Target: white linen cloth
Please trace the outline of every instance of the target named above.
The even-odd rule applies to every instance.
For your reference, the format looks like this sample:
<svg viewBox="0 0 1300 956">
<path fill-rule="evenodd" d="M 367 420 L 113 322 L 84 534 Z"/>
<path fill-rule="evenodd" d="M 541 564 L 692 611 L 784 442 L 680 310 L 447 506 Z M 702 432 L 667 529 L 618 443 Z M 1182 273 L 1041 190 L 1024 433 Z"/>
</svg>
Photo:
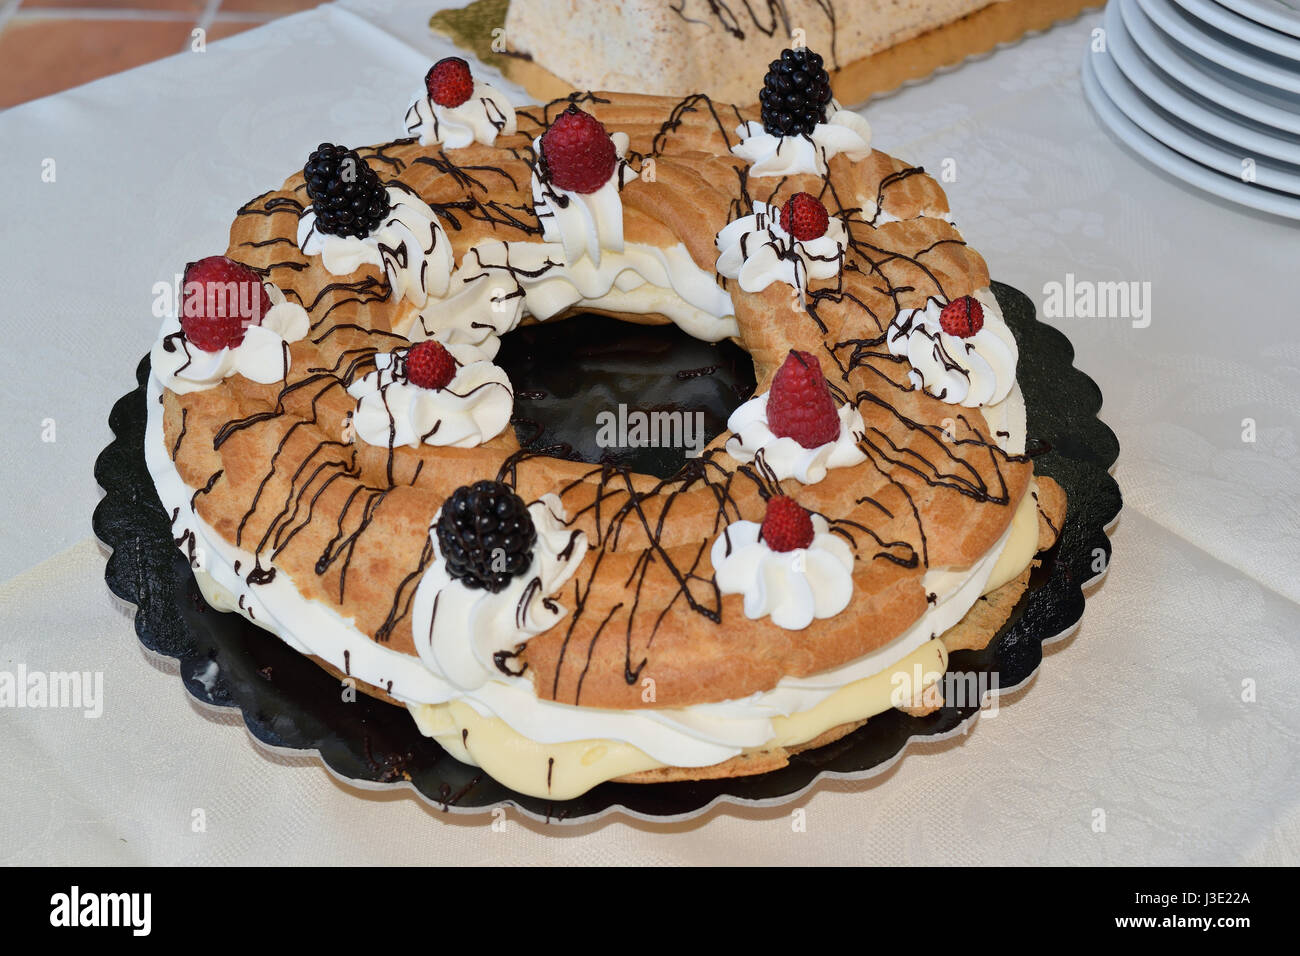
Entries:
<svg viewBox="0 0 1300 956">
<path fill-rule="evenodd" d="M 1038 677 L 962 738 L 912 747 L 907 758 L 870 782 L 830 781 L 777 809 L 717 807 L 691 823 L 649 824 L 621 817 L 570 827 L 541 825 L 508 810 L 505 830 L 493 830 L 491 816 L 442 814 L 403 790 L 368 792 L 336 782 L 313 757 L 268 755 L 251 742 L 236 711 L 206 712 L 187 696 L 170 661 L 150 659 L 103 581 L 103 556 L 88 527 L 97 498 L 92 461 L 111 438 L 105 419 L 154 338 L 153 289 L 195 258 L 222 250 L 235 208 L 282 181 L 320 141 L 366 144 L 399 136 L 402 116 L 429 62 L 454 50 L 425 29 L 435 3 L 348 0 L 0 114 L 0 231 L 6 263 L 0 273 L 0 389 L 6 408 L 6 463 L 0 488 L 0 670 L 90 670 L 105 674 L 102 717 L 66 710 L 0 709 L 0 863 L 713 863 L 1300 863 L 1300 710 L 1294 706 L 1300 612 L 1300 315 L 1293 280 L 1300 235 L 1295 226 L 1206 198 L 1138 161 L 1104 133 L 1082 98 L 1077 65 L 1098 16 L 1093 14 L 871 104 L 866 111 L 880 147 L 943 176 L 957 224 L 997 277 L 1042 303 L 1044 284 L 1066 280 L 1150 282 L 1151 325 L 1135 329 L 1131 318 L 1055 319 L 1106 396 L 1103 416 L 1122 444 L 1117 473 L 1125 498 L 1108 580 L 1091 596 L 1080 632 L 1049 651 Z M 1243 702 L 1243 681 L 1255 682 L 1255 702 Z M 523 93 L 489 73 L 519 103 Z"/>
</svg>

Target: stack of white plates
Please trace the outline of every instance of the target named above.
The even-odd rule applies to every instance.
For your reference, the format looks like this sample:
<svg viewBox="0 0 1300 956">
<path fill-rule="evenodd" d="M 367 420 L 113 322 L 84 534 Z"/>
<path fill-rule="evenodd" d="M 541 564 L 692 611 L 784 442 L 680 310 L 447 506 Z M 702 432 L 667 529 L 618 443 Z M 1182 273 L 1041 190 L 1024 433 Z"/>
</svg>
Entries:
<svg viewBox="0 0 1300 956">
<path fill-rule="evenodd" d="M 1168 173 L 1212 194 L 1281 216 L 1300 219 L 1300 0 L 1110 0 L 1104 15 L 1104 36 L 1096 36 L 1084 58 L 1083 81 L 1086 94 L 1104 124 L 1123 142 Z"/>
</svg>

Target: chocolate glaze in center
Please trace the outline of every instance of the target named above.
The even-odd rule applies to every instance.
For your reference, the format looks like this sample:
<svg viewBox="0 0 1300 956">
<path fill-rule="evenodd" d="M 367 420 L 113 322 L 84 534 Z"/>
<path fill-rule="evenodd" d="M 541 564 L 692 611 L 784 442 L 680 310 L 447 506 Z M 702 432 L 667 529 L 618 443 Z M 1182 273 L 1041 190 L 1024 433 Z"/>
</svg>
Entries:
<svg viewBox="0 0 1300 956">
<path fill-rule="evenodd" d="M 680 472 L 693 448 L 681 447 L 685 439 L 697 450 L 725 431 L 729 414 L 753 394 L 756 384 L 753 364 L 745 350 L 729 342 L 709 343 L 694 339 L 674 326 L 643 326 L 611 320 L 608 316 L 585 313 L 520 328 L 505 336 L 495 362 L 507 372 L 515 390 L 514 424 L 520 444 L 527 448 L 561 448 L 570 459 L 617 466 L 667 479 Z M 600 424 L 604 415 L 612 416 L 619 445 L 604 444 Z M 617 425 L 625 419 L 629 424 L 625 435 L 617 435 Z M 660 447 L 633 444 L 654 439 Z M 644 422 L 644 434 L 635 432 L 636 421 Z"/>
</svg>

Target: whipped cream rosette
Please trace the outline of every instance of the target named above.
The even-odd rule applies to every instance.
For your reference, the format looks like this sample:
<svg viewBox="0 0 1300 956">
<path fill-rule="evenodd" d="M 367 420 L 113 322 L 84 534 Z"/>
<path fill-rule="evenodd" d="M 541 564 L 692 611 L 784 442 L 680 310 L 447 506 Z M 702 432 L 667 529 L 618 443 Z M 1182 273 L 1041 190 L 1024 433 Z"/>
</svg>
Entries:
<svg viewBox="0 0 1300 956">
<path fill-rule="evenodd" d="M 506 372 L 491 362 L 488 355 L 472 345 L 450 344 L 445 347 L 457 364 L 454 376 L 443 388 L 426 388 L 409 381 L 399 353 L 380 353 L 375 356 L 376 369 L 348 386 L 348 393 L 359 400 L 351 421 L 355 432 L 366 443 L 383 447 L 406 446 L 417 449 L 421 444 L 473 448 L 496 436 L 508 426 L 513 408 L 513 392 Z"/>
<path fill-rule="evenodd" d="M 805 289 L 810 279 L 829 279 L 839 274 L 843 264 L 847 233 L 842 221 L 835 217 L 829 217 L 825 233 L 814 239 L 799 241 L 782 227 L 780 209 L 755 200 L 752 212 L 731 222 L 718 233 L 715 241 L 720 252 L 716 265 L 717 272 L 726 278 L 737 279 L 743 292 L 760 292 L 774 282 L 781 281 L 797 289 Z"/>
<path fill-rule="evenodd" d="M 912 366 L 909 377 L 913 385 L 950 404 L 973 408 L 1003 402 L 1015 386 L 1018 349 L 1013 335 L 1004 320 L 996 300 L 987 288 L 977 291 L 973 297 L 982 309 L 982 326 L 972 334 L 958 335 L 944 330 L 942 318 L 945 305 L 932 297 L 923 308 L 900 311 L 886 332 L 887 347 L 892 354 L 906 358 Z"/>
<path fill-rule="evenodd" d="M 726 443 L 726 452 L 739 462 L 748 463 L 761 454 L 766 465 L 778 480 L 793 478 L 808 486 L 824 480 L 829 469 L 856 466 L 867 459 L 859 446 L 857 437 L 865 428 L 860 410 L 850 404 L 842 404 L 837 411 L 840 427 L 837 439 L 809 449 L 791 437 L 774 435 L 767 418 L 768 392 L 749 400 L 736 409 L 728 419 L 728 427 L 734 434 Z"/>
<path fill-rule="evenodd" d="M 212 351 L 201 349 L 183 335 L 179 318 L 172 317 L 165 324 L 160 337 L 151 350 L 151 368 L 164 386 L 179 395 L 210 388 L 236 373 L 261 384 L 270 384 L 284 380 L 292 363 L 287 344 L 304 339 L 310 330 L 309 317 L 301 305 L 288 300 L 274 283 L 264 282 L 263 286 L 272 304 L 270 309 L 255 323 L 248 325 L 239 344 Z"/>
<path fill-rule="evenodd" d="M 553 598 L 579 567 L 588 549 L 586 536 L 565 526 L 567 515 L 558 497 L 549 493 L 527 508 L 537 535 L 529 565 L 498 592 L 469 585 L 452 575 L 440 550 L 436 531 L 442 511 L 434 518 L 429 534 L 436 558 L 420 579 L 412 607 L 415 644 L 420 658 L 432 672 L 460 690 L 473 690 L 508 675 L 498 663 L 498 655 L 513 656 L 528 639 L 549 629 L 563 618 L 568 610 Z"/>
<path fill-rule="evenodd" d="M 435 214 L 419 196 L 406 187 L 391 184 L 386 187 L 390 208 L 377 227 L 364 237 L 338 235 L 319 229 L 314 207 L 308 206 L 300 217 L 297 236 L 298 246 L 304 254 L 320 256 L 322 263 L 331 274 L 342 276 L 350 275 L 366 264 L 381 267 L 389 281 L 394 299 L 404 298 L 419 309 L 431 298 L 446 294 L 453 269 L 452 246 Z"/>
<path fill-rule="evenodd" d="M 826 175 L 828 160 L 841 153 L 856 163 L 871 154 L 871 128 L 867 120 L 856 113 L 842 108 L 832 99 L 826 121 L 817 123 L 810 134 L 779 135 L 768 132 L 760 122 L 750 121 L 735 129 L 742 140 L 730 148 L 733 154 L 749 163 L 750 176 L 774 177 L 804 174 Z"/>
<path fill-rule="evenodd" d="M 729 524 L 712 546 L 711 556 L 720 593 L 744 595 L 744 614 L 751 619 L 769 616 L 774 624 L 786 629 L 801 630 L 815 619 L 828 618 L 844 610 L 852 599 L 852 570 L 854 557 L 850 546 L 840 537 L 831 533 L 825 517 L 815 514 L 811 518 L 813 529 L 812 541 L 807 547 L 777 552 L 761 539 L 759 523 L 743 520 Z"/>
<path fill-rule="evenodd" d="M 616 159 L 613 170 L 603 185 L 591 192 L 581 192 L 560 187 L 534 170 L 531 181 L 535 212 L 542 227 L 543 239 L 549 243 L 558 243 L 562 246 L 565 263 L 572 268 L 585 255 L 596 266 L 600 266 L 602 250 L 621 254 L 625 248 L 621 186 L 637 177 L 637 173 L 623 160 L 630 143 L 626 133 L 614 132 L 609 137 L 614 146 Z M 534 140 L 534 150 L 541 154 L 542 143 L 540 136 Z"/>
<path fill-rule="evenodd" d="M 744 464 L 761 457 L 764 471 L 780 482 L 793 477 L 804 484 L 814 484 L 824 479 L 829 468 L 854 467 L 867 459 L 858 443 L 865 430 L 862 414 L 852 402 L 843 402 L 828 386 L 818 358 L 811 353 L 791 350 L 773 377 L 768 390 L 739 406 L 728 419 L 728 428 L 734 433 L 725 446 L 728 455 Z"/>
<path fill-rule="evenodd" d="M 442 106 L 426 93 L 417 97 L 408 110 L 405 119 L 407 133 L 418 138 L 422 145 L 441 145 L 450 149 L 459 149 L 475 143 L 491 146 L 498 135 L 516 133 L 517 122 L 514 108 L 499 90 L 484 82 L 475 81 L 468 100 L 458 106 Z"/>
</svg>

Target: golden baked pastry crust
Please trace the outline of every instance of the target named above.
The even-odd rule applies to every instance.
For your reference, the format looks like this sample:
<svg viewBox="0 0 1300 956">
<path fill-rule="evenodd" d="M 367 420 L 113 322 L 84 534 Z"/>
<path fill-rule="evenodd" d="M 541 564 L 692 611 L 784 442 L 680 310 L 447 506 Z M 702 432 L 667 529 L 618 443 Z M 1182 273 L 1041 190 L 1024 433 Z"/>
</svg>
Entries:
<svg viewBox="0 0 1300 956">
<path fill-rule="evenodd" d="M 302 594 L 353 620 L 362 635 L 414 656 L 410 602 L 429 558 L 428 523 L 457 486 L 500 474 L 527 500 L 557 492 L 571 520 L 593 543 L 580 569 L 557 598 L 570 612 L 556 627 L 530 640 L 517 657 L 540 698 L 595 707 L 642 708 L 643 680 L 654 679 L 657 707 L 673 707 L 741 697 L 770 688 L 783 676 L 824 672 L 883 646 L 922 614 L 928 605 L 920 581 L 926 566 L 969 566 L 1004 533 L 1033 473 L 1031 463 L 998 450 L 979 411 L 949 406 L 907 385 L 907 365 L 883 347 L 882 334 L 899 309 L 922 306 L 929 295 L 961 296 L 988 285 L 986 264 L 943 218 L 947 201 L 933 178 L 878 151 L 860 163 L 832 158 L 829 175 L 754 180 L 728 150 L 746 113 L 699 96 L 678 100 L 623 94 L 576 94 L 569 99 L 518 111 L 519 134 L 449 153 L 407 140 L 359 151 L 382 177 L 411 187 L 439 214 L 459 262 L 481 240 L 540 241 L 529 188 L 533 140 L 571 99 L 631 140 L 632 165 L 653 156 L 656 176 L 624 186 L 625 234 L 630 241 L 666 246 L 682 241 L 701 270 L 714 272 L 714 234 L 756 200 L 778 203 L 799 190 L 821 193 L 830 213 L 846 220 L 851 238 L 841 279 L 812 283 L 805 312 L 780 282 L 755 295 L 730 285 L 741 335 L 763 390 L 791 347 L 818 354 L 833 388 L 858 404 L 866 424 L 864 465 L 832 471 L 816 486 L 787 481 L 784 489 L 853 541 L 857 555 L 852 602 L 844 612 L 795 632 L 743 616 L 740 595 L 718 597 L 708 547 L 727 522 L 761 519 L 768 481 L 751 466 L 740 467 L 722 449 L 724 434 L 675 482 L 522 452 L 511 430 L 476 448 L 382 448 L 345 441 L 344 421 L 355 405 L 345 386 L 373 368 L 373 354 L 405 344 L 391 330 L 410 306 L 390 303 L 384 276 L 372 267 L 338 278 L 298 250 L 294 235 L 306 195 L 301 173 L 239 210 L 227 255 L 258 269 L 310 312 L 312 334 L 290 346 L 292 365 L 286 385 L 259 385 L 237 375 L 206 391 L 165 395 L 165 436 L 181 478 L 194 489 L 197 513 L 227 541 L 260 553 L 253 577 L 287 573 Z M 880 206 L 904 221 L 874 226 L 864 210 Z"/>
</svg>

